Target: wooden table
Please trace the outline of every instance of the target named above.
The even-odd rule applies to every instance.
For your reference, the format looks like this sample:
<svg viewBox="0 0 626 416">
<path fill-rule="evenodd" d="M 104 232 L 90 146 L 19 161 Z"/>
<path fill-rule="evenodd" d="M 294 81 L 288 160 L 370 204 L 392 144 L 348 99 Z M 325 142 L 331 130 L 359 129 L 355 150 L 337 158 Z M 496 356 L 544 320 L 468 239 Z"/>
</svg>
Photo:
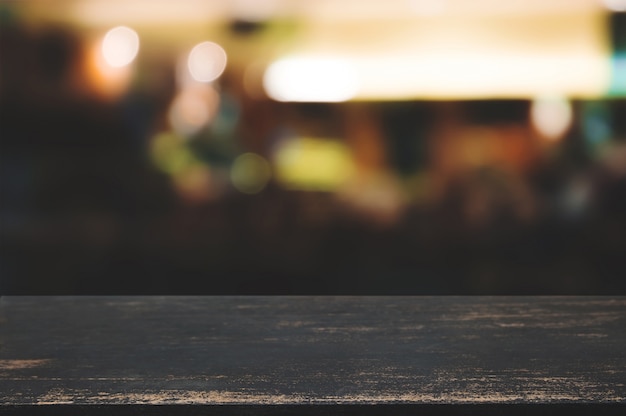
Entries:
<svg viewBox="0 0 626 416">
<path fill-rule="evenodd" d="M 37 415 L 83 414 L 122 415 L 338 415 L 573 414 L 626 414 L 626 297 L 1 297 L 0 302 L 0 414 Z"/>
</svg>

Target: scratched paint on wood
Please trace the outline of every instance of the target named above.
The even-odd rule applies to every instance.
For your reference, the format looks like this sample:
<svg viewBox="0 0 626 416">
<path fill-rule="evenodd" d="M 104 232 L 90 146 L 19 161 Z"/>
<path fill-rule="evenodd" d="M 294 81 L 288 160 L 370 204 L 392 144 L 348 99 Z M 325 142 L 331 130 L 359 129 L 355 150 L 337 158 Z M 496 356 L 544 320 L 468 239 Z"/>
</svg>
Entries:
<svg viewBox="0 0 626 416">
<path fill-rule="evenodd" d="M 10 297 L 0 299 L 0 404 L 312 404 L 467 403 L 626 403 L 626 298 L 556 297 Z"/>
</svg>

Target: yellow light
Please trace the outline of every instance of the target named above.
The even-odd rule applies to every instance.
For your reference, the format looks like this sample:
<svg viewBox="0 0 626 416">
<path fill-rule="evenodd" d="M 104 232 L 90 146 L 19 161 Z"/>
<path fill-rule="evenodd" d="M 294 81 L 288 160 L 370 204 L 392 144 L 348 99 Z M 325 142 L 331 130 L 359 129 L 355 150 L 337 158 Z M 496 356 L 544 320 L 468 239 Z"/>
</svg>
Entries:
<svg viewBox="0 0 626 416">
<path fill-rule="evenodd" d="M 250 194 L 256 194 L 263 190 L 271 178 L 271 168 L 268 162 L 262 157 L 253 153 L 246 153 L 237 157 L 231 169 L 231 180 L 235 188 L 243 193 Z"/>
<path fill-rule="evenodd" d="M 118 26 L 108 31 L 103 40 L 102 45 L 102 52 L 105 62 L 110 66 L 115 68 L 127 66 L 136 58 L 139 50 L 139 37 L 135 31 L 125 26 Z"/>
<path fill-rule="evenodd" d="M 428 52 L 413 58 L 396 56 L 360 59 L 356 63 L 364 80 L 358 98 L 369 99 L 405 99 L 417 97 L 440 99 L 512 97 L 532 97 L 546 90 L 553 90 L 563 94 L 570 94 L 578 96 L 594 96 L 607 88 L 608 61 L 603 57 L 594 60 L 584 56 L 573 56 L 552 57 L 545 55 L 522 54 L 517 55 L 502 53 L 498 55 L 490 53 L 481 54 L 452 49 Z"/>
<path fill-rule="evenodd" d="M 222 47 L 215 43 L 206 41 L 199 44 L 194 47 L 190 53 L 188 59 L 188 68 L 190 73 L 195 80 L 199 82 L 212 82 L 222 74 L 225 69 L 227 61 L 227 57 L 226 53 Z"/>
<path fill-rule="evenodd" d="M 219 103 L 219 95 L 212 87 L 204 85 L 197 85 L 187 87 L 178 93 L 171 106 L 169 112 L 169 120 L 174 130 L 179 134 L 183 136 L 188 136 L 192 135 L 210 123 L 216 113 Z"/>
<path fill-rule="evenodd" d="M 338 141 L 309 138 L 301 138 L 285 142 L 278 148 L 275 157 L 277 179 L 285 188 L 317 191 L 333 191 L 343 185 L 351 178 L 355 171 L 354 163 L 349 148 Z"/>
<path fill-rule="evenodd" d="M 283 59 L 272 63 L 264 74 L 263 84 L 266 91 L 271 98 L 280 101 L 320 102 L 337 102 L 346 101 L 354 97 L 357 93 L 359 88 L 358 75 L 352 66 L 346 61 L 340 59 L 330 58 L 304 57 L 293 57 Z"/>
<path fill-rule="evenodd" d="M 162 133 L 153 138 L 151 145 L 151 152 L 152 160 L 159 169 L 166 173 L 174 175 L 178 174 L 191 166 L 199 163 L 196 158 L 190 150 L 184 146 L 183 139 L 172 133 Z"/>
<path fill-rule="evenodd" d="M 545 138 L 552 141 L 557 140 L 563 136 L 571 126 L 573 117 L 573 113 L 571 105 L 569 101 L 562 97 L 554 96 L 556 97 L 541 97 L 534 100 L 531 106 L 531 121 L 536 130 Z"/>
</svg>

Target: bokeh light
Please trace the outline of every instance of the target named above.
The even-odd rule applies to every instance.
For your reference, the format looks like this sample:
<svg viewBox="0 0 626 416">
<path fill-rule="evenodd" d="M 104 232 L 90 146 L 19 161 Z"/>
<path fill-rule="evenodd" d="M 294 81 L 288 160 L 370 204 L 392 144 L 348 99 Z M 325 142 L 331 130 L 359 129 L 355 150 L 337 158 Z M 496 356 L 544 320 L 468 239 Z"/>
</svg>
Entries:
<svg viewBox="0 0 626 416">
<path fill-rule="evenodd" d="M 271 178 L 271 168 L 269 162 L 261 156 L 254 153 L 246 153 L 237 157 L 231 169 L 230 177 L 234 187 L 242 193 L 251 194 L 256 194 L 263 190 Z"/>
<path fill-rule="evenodd" d="M 198 160 L 190 150 L 185 145 L 184 140 L 180 137 L 173 133 L 160 133 L 153 138 L 151 142 L 151 157 L 154 164 L 162 171 L 171 175 L 176 175 L 193 165 L 198 164 Z"/>
<path fill-rule="evenodd" d="M 291 189 L 323 191 L 334 191 L 343 185 L 351 178 L 355 171 L 355 165 L 349 148 L 339 141 L 315 138 L 299 138 L 285 141 L 278 146 L 275 156 L 276 172 L 277 178 L 284 187 Z"/>
<path fill-rule="evenodd" d="M 185 5 L 158 0 L 0 1 L 0 139 L 1 213 L 10 224 L 6 245 L 14 276 L 9 284 L 26 291 L 37 286 L 56 291 L 110 290 L 217 293 L 238 291 L 400 293 L 494 292 L 605 293 L 623 288 L 622 274 L 626 234 L 619 232 L 626 210 L 626 51 L 623 39 L 625 0 L 494 1 L 430 0 L 351 1 L 235 0 L 228 2 L 184 0 Z"/>
<path fill-rule="evenodd" d="M 393 224 L 398 221 L 406 204 L 405 197 L 397 179 L 392 175 L 381 172 L 371 172 L 366 174 L 354 175 L 346 185 L 340 188 L 337 194 L 339 200 L 351 208 L 358 214 L 380 226 L 388 226 Z"/>
<path fill-rule="evenodd" d="M 212 196 L 212 179 L 211 170 L 207 165 L 201 164 L 193 164 L 182 170 L 172 178 L 176 191 L 185 202 L 192 204 L 198 204 L 209 201 Z"/>
<path fill-rule="evenodd" d="M 82 63 L 83 69 L 88 87 L 92 92 L 101 97 L 107 99 L 115 99 L 123 94 L 129 87 L 134 72 L 132 65 L 119 66 L 117 67 L 111 65 L 105 58 L 103 51 L 103 42 L 102 39 L 88 43 L 87 50 Z"/>
<path fill-rule="evenodd" d="M 187 61 L 189 72 L 196 81 L 201 82 L 212 82 L 220 76 L 226 68 L 227 56 L 223 48 L 219 45 L 212 42 L 206 41 L 195 46 L 190 53 Z"/>
<path fill-rule="evenodd" d="M 321 102 L 338 102 L 350 100 L 357 94 L 359 88 L 358 75 L 354 69 L 347 61 L 333 58 L 293 57 L 279 60 L 271 64 L 264 75 L 263 83 L 266 91 L 271 98 L 280 101 Z"/>
<path fill-rule="evenodd" d="M 540 97 L 532 101 L 531 110 L 531 122 L 535 129 L 545 138 L 549 140 L 557 140 L 565 134 L 572 124 L 573 114 L 572 106 L 568 100 L 562 97 L 554 96 Z"/>
<path fill-rule="evenodd" d="M 102 43 L 102 54 L 107 64 L 113 67 L 121 67 L 129 65 L 137 56 L 139 49 L 139 35 L 133 30 L 124 26 L 118 26 L 108 31 L 105 36 Z"/>
<path fill-rule="evenodd" d="M 187 137 L 193 135 L 201 129 L 209 124 L 216 114 L 219 104 L 219 95 L 211 86 L 197 85 L 186 88 L 179 92 L 170 106 L 169 115 L 169 120 L 174 130 L 179 134 Z"/>
</svg>

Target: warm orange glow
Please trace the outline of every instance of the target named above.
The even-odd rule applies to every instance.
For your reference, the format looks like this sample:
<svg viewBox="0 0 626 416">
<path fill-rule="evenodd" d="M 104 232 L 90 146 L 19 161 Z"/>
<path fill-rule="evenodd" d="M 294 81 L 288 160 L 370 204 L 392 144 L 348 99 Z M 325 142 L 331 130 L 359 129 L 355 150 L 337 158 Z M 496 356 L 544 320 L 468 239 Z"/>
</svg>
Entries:
<svg viewBox="0 0 626 416">
<path fill-rule="evenodd" d="M 88 45 L 84 63 L 85 73 L 87 81 L 93 91 L 102 97 L 111 99 L 119 96 L 124 93 L 129 86 L 133 73 L 133 67 L 128 65 L 119 67 L 114 67 L 107 63 L 102 52 L 103 40 L 105 39 L 101 39 Z"/>
</svg>

